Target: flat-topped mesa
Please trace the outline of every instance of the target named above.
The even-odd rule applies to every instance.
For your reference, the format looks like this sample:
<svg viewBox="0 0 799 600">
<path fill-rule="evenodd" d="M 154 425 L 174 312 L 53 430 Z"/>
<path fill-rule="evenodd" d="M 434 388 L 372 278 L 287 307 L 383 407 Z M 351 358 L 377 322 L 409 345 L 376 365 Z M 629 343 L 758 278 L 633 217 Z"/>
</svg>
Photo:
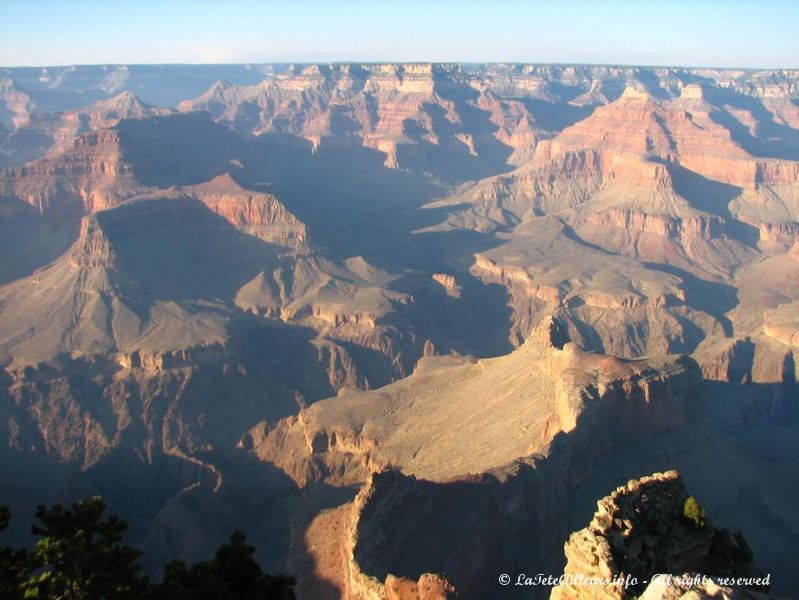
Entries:
<svg viewBox="0 0 799 600">
<path fill-rule="evenodd" d="M 566 149 L 556 140 L 541 140 L 536 147 L 536 163 L 545 166 L 546 170 L 536 174 L 531 172 L 527 177 L 532 180 L 557 178 L 562 180 L 574 176 L 600 178 L 605 181 L 617 181 L 626 185 L 657 191 L 671 190 L 673 186 L 672 177 L 667 164 L 649 160 L 635 153 L 617 151 L 604 147 Z"/>
<path fill-rule="evenodd" d="M 652 234 L 671 239 L 682 239 L 686 243 L 690 240 L 702 239 L 707 241 L 720 238 L 726 233 L 726 221 L 721 217 L 711 215 L 701 216 L 675 216 L 646 213 L 642 211 L 622 208 L 611 208 L 601 212 L 597 212 L 590 215 L 586 222 L 599 227 L 615 227 L 631 232 Z"/>
<path fill-rule="evenodd" d="M 597 510 L 588 527 L 572 534 L 565 545 L 566 563 L 564 582 L 553 589 L 550 598 L 554 600 L 573 600 L 590 599 L 623 600 L 638 597 L 661 597 L 645 591 L 648 586 L 663 585 L 652 581 L 656 574 L 679 576 L 689 573 L 707 576 L 766 578 L 754 565 L 751 551 L 742 536 L 710 525 L 696 499 L 691 499 L 678 473 L 670 471 L 631 481 L 597 502 Z M 580 577 L 586 580 L 593 578 L 607 583 L 583 584 Z M 628 586 L 633 577 L 637 583 Z"/>
<path fill-rule="evenodd" d="M 274 79 L 289 79 L 293 77 L 315 79 L 321 79 L 354 78 L 365 79 L 385 77 L 395 78 L 448 79 L 466 76 L 462 67 L 459 63 L 339 63 L 304 65 L 293 65 L 283 74 L 277 75 Z"/>
<path fill-rule="evenodd" d="M 680 98 L 690 100 L 701 100 L 705 98 L 705 91 L 704 87 L 700 84 L 688 84 L 682 88 Z"/>
<path fill-rule="evenodd" d="M 653 99 L 650 93 L 646 91 L 643 87 L 635 85 L 627 85 L 624 90 L 621 97 L 622 99 L 633 100 L 637 100 L 647 102 L 652 101 Z"/>
<path fill-rule="evenodd" d="M 266 90 L 272 87 L 287 91 L 300 91 L 309 90 L 331 92 L 357 93 L 362 89 L 378 93 L 418 94 L 431 96 L 440 84 L 446 86 L 452 82 L 461 82 L 467 80 L 462 67 L 456 64 L 414 63 L 372 64 L 343 63 L 339 64 L 298 65 L 290 67 L 286 72 L 265 80 L 256 87 Z"/>
<path fill-rule="evenodd" d="M 692 119 L 699 124 L 709 123 L 714 126 L 713 117 L 710 116 L 717 110 L 713 103 L 713 99 L 724 93 L 710 87 L 704 83 L 692 83 L 684 84 L 681 80 L 678 85 L 678 96 L 670 100 L 666 100 L 663 104 L 672 110 L 681 110 L 686 112 L 691 115 Z"/>
</svg>

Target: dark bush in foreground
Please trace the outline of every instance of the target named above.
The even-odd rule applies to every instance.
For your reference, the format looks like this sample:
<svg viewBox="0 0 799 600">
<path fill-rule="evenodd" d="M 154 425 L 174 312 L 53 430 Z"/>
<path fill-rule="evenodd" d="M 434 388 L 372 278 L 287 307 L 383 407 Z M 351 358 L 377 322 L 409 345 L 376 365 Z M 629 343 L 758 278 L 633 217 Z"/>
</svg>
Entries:
<svg viewBox="0 0 799 600">
<path fill-rule="evenodd" d="M 115 515 L 104 516 L 106 505 L 98 496 L 88 500 L 76 502 L 70 509 L 58 504 L 51 507 L 39 506 L 32 532 L 39 538 L 33 551 L 0 546 L 0 600 L 36 599 L 92 600 L 289 600 L 294 598 L 293 588 L 295 581 L 292 577 L 265 575 L 254 558 L 254 546 L 246 544 L 245 534 L 235 531 L 228 542 L 219 547 L 212 559 L 189 566 L 179 559 L 165 566 L 163 581 L 157 585 L 140 575 L 137 561 L 141 552 L 121 542 L 127 523 Z M 8 526 L 11 515 L 6 507 L 0 507 L 0 532 Z"/>
</svg>

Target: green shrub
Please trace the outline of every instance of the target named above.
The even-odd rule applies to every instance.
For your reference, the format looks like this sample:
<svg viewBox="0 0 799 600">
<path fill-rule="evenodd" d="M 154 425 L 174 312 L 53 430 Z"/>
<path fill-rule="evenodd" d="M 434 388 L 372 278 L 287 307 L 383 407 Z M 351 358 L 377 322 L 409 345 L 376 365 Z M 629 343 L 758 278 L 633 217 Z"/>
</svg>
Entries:
<svg viewBox="0 0 799 600">
<path fill-rule="evenodd" d="M 706 523 L 705 518 L 705 512 L 697 500 L 693 496 L 689 496 L 686 500 L 684 505 L 683 512 L 684 517 L 693 523 L 696 527 L 701 528 L 705 527 Z"/>
</svg>

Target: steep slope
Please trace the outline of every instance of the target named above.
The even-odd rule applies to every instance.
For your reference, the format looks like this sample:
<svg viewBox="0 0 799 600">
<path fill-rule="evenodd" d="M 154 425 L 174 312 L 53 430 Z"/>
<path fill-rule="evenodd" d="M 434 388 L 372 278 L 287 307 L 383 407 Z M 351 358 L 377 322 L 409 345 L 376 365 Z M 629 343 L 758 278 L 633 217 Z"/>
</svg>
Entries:
<svg viewBox="0 0 799 600">
<path fill-rule="evenodd" d="M 157 116 L 151 118 L 123 120 L 110 129 L 100 129 L 80 135 L 70 145 L 41 160 L 24 167 L 6 169 L 0 177 L 0 194 L 6 197 L 15 197 L 35 207 L 42 213 L 75 210 L 89 213 L 112 206 L 125 199 L 158 186 L 198 183 L 231 168 L 230 161 L 235 159 L 236 139 L 228 130 L 214 125 L 205 114 Z"/>
<path fill-rule="evenodd" d="M 0 121 L 5 129 L 12 131 L 17 127 L 21 126 L 26 123 L 33 108 L 33 104 L 28 94 L 21 90 L 12 77 L 5 76 L 0 79 Z"/>
<path fill-rule="evenodd" d="M 118 95 L 75 110 L 54 113 L 42 112 L 32 112 L 25 123 L 18 126 L 0 146 L 0 153 L 3 157 L 0 168 L 22 165 L 43 157 L 47 154 L 58 154 L 61 150 L 69 148 L 75 137 L 88 131 L 111 128 L 124 119 L 139 119 L 152 116 L 167 115 L 174 111 L 145 105 L 131 91 L 124 91 Z"/>
<path fill-rule="evenodd" d="M 113 206 L 129 198 L 162 187 L 203 182 L 214 176 L 237 168 L 233 163 L 240 152 L 236 138 L 229 130 L 215 125 L 207 116 L 196 114 L 124 120 L 109 129 L 99 129 L 78 135 L 69 144 L 26 166 L 7 169 L 0 173 L 0 198 L 9 211 L 2 224 L 19 242 L 7 248 L 11 263 L 17 265 L 3 281 L 29 274 L 34 268 L 43 266 L 64 252 L 76 239 L 81 216 Z M 109 110 L 118 109 L 116 101 Z"/>
<path fill-rule="evenodd" d="M 344 337 L 356 343 L 362 330 L 371 336 L 382 327 L 377 322 L 392 311 L 393 304 L 408 304 L 409 297 L 383 288 L 392 278 L 350 263 L 364 275 L 307 250 L 298 255 L 293 251 L 303 248 L 305 228 L 272 197 L 239 191 L 237 197 L 230 181 L 224 178 L 191 189 L 211 206 L 183 192 L 165 192 L 132 200 L 84 218 L 79 239 L 69 252 L 41 272 L 0 289 L 5 327 L 2 342 L 4 361 L 16 366 L 50 360 L 64 353 L 74 356 L 119 354 L 121 363 L 147 359 L 159 363 L 164 355 L 227 343 L 231 319 L 245 311 L 311 327 L 332 336 L 338 328 Z M 238 221 L 237 203 L 258 217 L 247 221 L 253 235 L 246 235 L 233 227 L 229 220 Z M 226 213 L 228 221 L 213 212 Z M 231 195 L 221 198 L 220 189 Z"/>
<path fill-rule="evenodd" d="M 56 481 L 69 481 L 62 494 L 101 493 L 133 521 L 136 540 L 144 540 L 155 517 L 185 488 L 202 494 L 220 487 L 223 481 L 236 481 L 241 464 L 229 457 L 243 433 L 264 420 L 269 424 L 318 399 L 335 394 L 341 387 L 374 387 L 407 374 L 424 351 L 427 341 L 403 313 L 412 302 L 411 296 L 387 288 L 393 278 L 359 258 L 338 264 L 307 245 L 304 226 L 269 195 L 243 191 L 225 178 L 192 188 L 193 197 L 176 189 L 132 199 L 83 218 L 79 239 L 65 255 L 35 274 L 0 288 L 1 403 L 3 447 L 0 470 L 45 463 Z M 33 480 L 8 499 L 21 511 L 45 491 Z M 270 478 L 267 497 L 284 488 Z"/>
<path fill-rule="evenodd" d="M 795 367 L 799 360 L 797 304 L 799 292 L 795 283 L 799 274 L 799 246 L 795 246 L 791 251 L 767 258 L 742 270 L 736 278 L 735 285 L 738 290 L 738 304 L 728 314 L 737 335 L 721 340 L 708 340 L 697 348 L 696 357 L 708 379 L 750 384 L 768 385 L 772 388 L 767 400 L 768 412 L 774 420 L 793 422 L 799 377 Z"/>
<path fill-rule="evenodd" d="M 196 198 L 239 230 L 267 242 L 300 253 L 307 249 L 309 238 L 307 227 L 293 214 L 271 193 L 246 190 L 226 172 L 204 183 L 173 188 L 162 193 L 167 196 L 177 193 Z"/>
<path fill-rule="evenodd" d="M 596 108 L 590 116 L 563 129 L 555 138 L 538 141 L 535 158 L 508 174 L 488 178 L 425 207 L 445 214 L 443 223 L 420 230 L 431 235 L 467 230 L 481 233 L 490 249 L 476 252 L 472 272 L 484 280 L 504 284 L 511 294 L 517 340 L 543 309 L 550 313 L 556 308 L 572 326 L 571 334 L 589 348 L 632 357 L 650 351 L 692 351 L 703 339 L 722 337 L 706 344 L 714 357 L 736 339 L 756 334 L 757 325 L 730 312 L 736 305 L 735 288 L 753 285 L 735 275 L 771 256 L 778 260 L 795 243 L 797 231 L 796 198 L 799 162 L 763 152 L 742 138 L 725 116 L 742 102 L 751 108 L 752 136 L 763 136 L 779 117 L 743 99 L 743 92 L 724 89 L 705 82 L 677 84 L 668 94 L 629 84 L 615 102 Z M 641 277 L 664 283 L 671 280 L 682 292 L 665 294 L 666 301 L 653 301 L 642 315 Z M 768 147 L 792 153 L 790 126 L 785 123 Z M 790 103 L 791 90 L 767 92 Z M 605 312 L 597 312 L 597 298 L 603 298 Z M 632 301 L 611 298 L 629 296 L 632 289 Z M 558 244 L 551 242 L 559 227 Z"/>
<path fill-rule="evenodd" d="M 17 363 L 36 363 L 64 353 L 87 354 L 129 353 L 135 351 L 164 352 L 224 341 L 225 319 L 213 301 L 228 298 L 251 276 L 245 269 L 276 261 L 275 250 L 234 230 L 195 200 L 183 198 L 166 200 L 137 200 L 83 219 L 79 239 L 68 254 L 36 275 L 3 288 L 4 354 Z M 248 261 L 236 261 L 236 256 L 248 257 Z"/>
</svg>

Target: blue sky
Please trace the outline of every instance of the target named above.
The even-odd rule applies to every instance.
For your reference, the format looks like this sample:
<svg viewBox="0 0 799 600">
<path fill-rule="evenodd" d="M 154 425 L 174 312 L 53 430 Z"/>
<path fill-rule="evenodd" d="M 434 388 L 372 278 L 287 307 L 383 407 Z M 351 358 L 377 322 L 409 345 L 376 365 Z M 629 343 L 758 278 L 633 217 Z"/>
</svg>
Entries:
<svg viewBox="0 0 799 600">
<path fill-rule="evenodd" d="M 799 0 L 424 0 L 296 0 L 292 1 L 244 0 L 136 0 L 0 0 L 0 66 L 118 63 L 151 63 L 393 61 L 524 62 L 593 63 L 760 67 L 799 67 Z"/>
</svg>

